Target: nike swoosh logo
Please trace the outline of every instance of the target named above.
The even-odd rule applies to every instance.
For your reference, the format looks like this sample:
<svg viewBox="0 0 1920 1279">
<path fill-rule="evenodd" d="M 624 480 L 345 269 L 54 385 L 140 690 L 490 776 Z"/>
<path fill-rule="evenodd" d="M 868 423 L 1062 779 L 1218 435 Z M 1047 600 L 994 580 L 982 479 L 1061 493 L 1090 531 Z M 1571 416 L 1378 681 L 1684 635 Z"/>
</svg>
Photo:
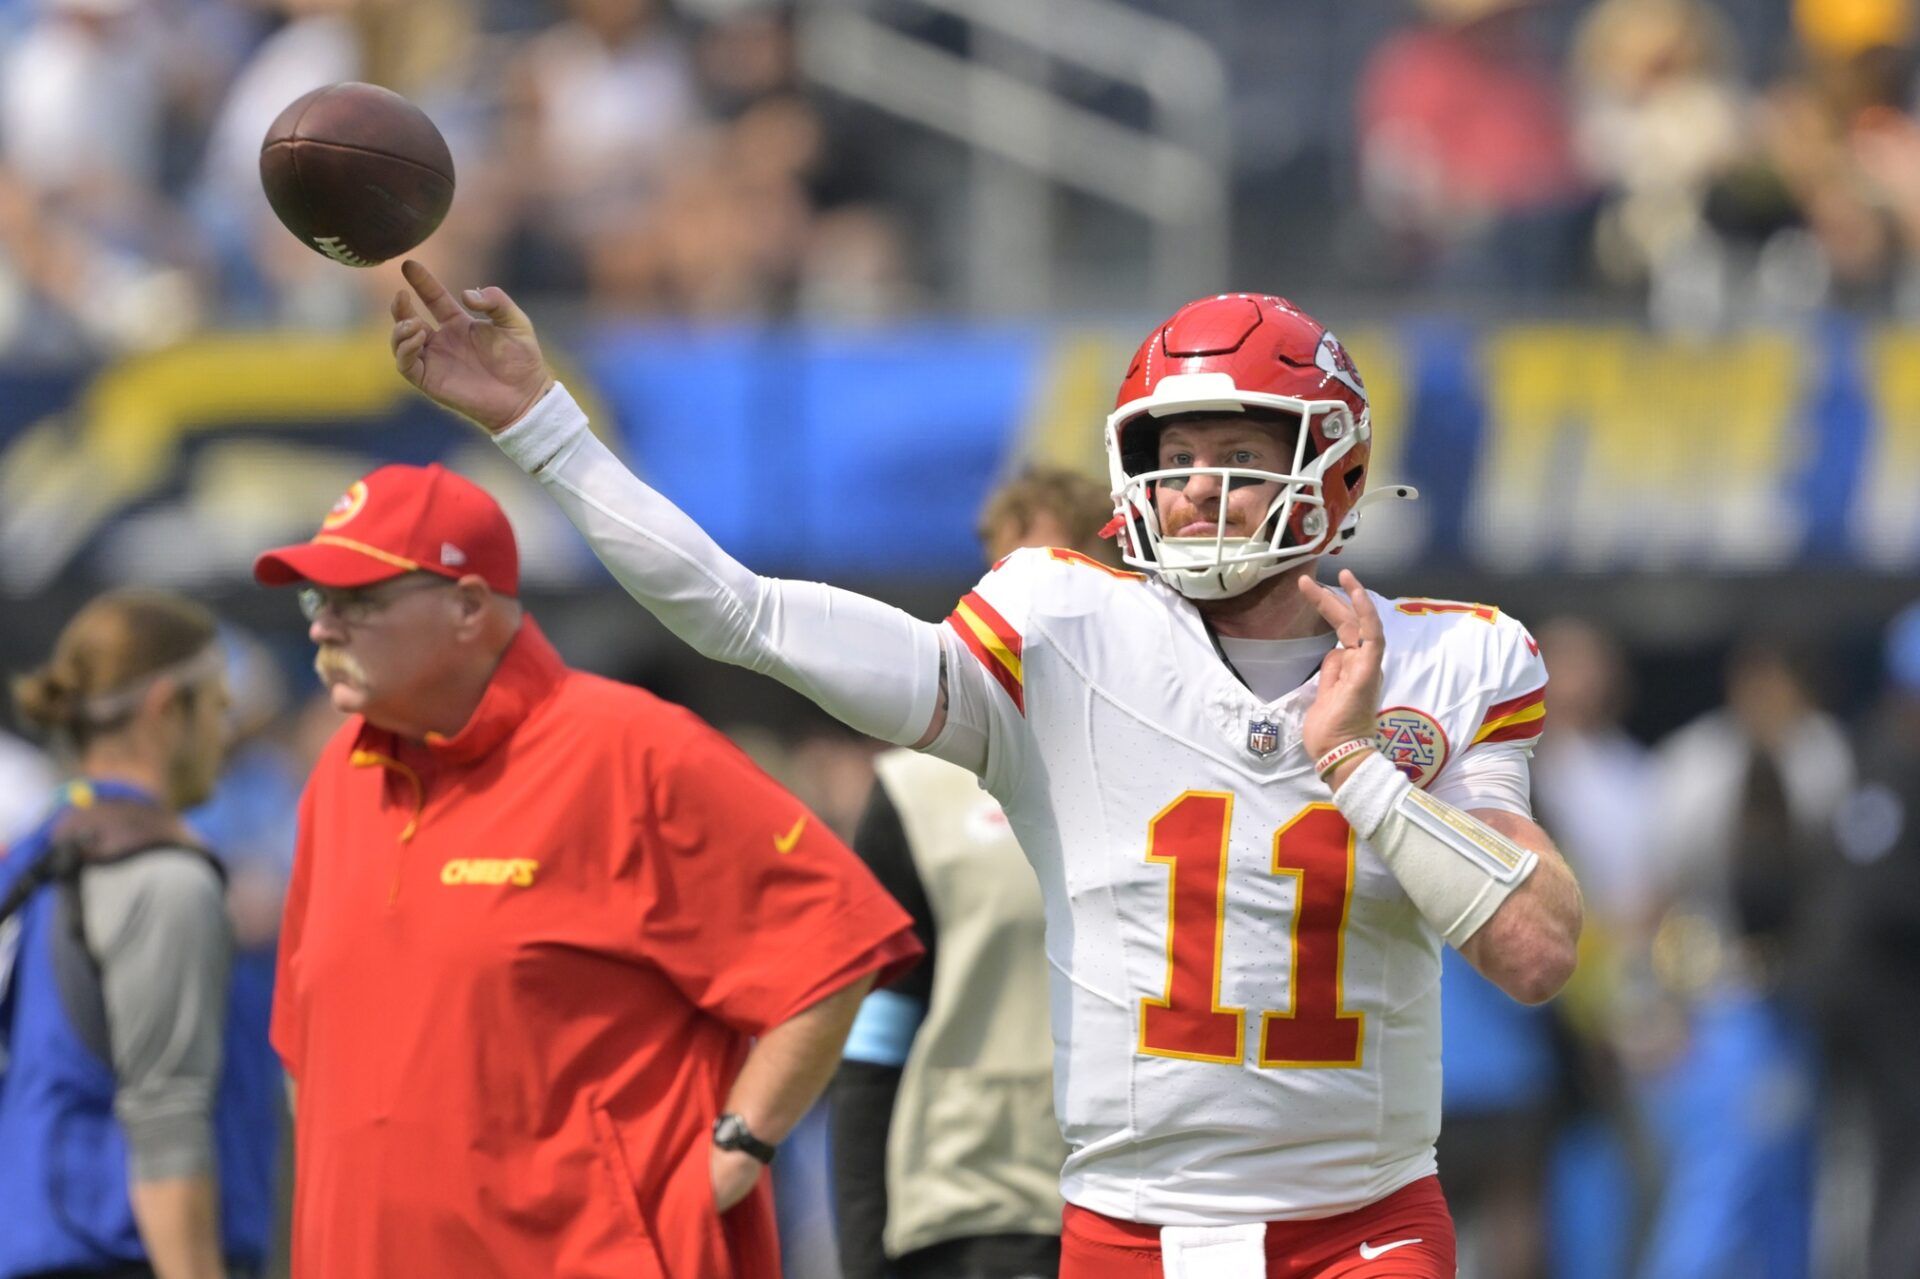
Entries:
<svg viewBox="0 0 1920 1279">
<path fill-rule="evenodd" d="M 784 836 L 778 835 L 774 836 L 774 844 L 777 852 L 782 855 L 790 853 L 796 845 L 809 819 L 804 814 Z"/>
<path fill-rule="evenodd" d="M 1374 1247 L 1364 1242 L 1359 1245 L 1359 1253 L 1363 1260 L 1373 1260 L 1395 1249 L 1424 1242 L 1417 1238 L 1409 1238 Z"/>
</svg>

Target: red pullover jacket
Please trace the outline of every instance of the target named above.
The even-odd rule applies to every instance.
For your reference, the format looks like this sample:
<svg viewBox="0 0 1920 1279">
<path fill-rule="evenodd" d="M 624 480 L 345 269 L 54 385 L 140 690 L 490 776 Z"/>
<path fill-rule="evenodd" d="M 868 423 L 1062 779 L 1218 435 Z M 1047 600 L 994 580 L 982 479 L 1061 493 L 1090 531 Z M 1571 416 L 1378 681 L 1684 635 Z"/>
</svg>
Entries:
<svg viewBox="0 0 1920 1279">
<path fill-rule="evenodd" d="M 302 799 L 297 853 L 281 941 L 272 1039 L 297 1084 L 293 1268 L 298 1279 L 654 1279 L 775 1279 L 780 1267 L 768 1179 L 723 1219 L 714 1211 L 708 1169 L 710 1130 L 754 1037 L 870 971 L 888 980 L 920 954 L 906 915 L 820 821 L 697 717 L 644 692 L 568 669 L 528 618 L 469 723 L 453 738 L 408 744 L 355 718 L 325 749 Z"/>
</svg>

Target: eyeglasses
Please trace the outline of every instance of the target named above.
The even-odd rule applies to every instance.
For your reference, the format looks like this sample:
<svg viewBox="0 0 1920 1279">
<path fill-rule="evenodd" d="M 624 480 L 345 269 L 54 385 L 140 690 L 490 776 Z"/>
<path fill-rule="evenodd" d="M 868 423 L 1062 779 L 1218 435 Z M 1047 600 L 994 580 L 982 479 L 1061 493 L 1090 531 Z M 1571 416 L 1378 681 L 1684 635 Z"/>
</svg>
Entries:
<svg viewBox="0 0 1920 1279">
<path fill-rule="evenodd" d="M 341 589 L 307 586 L 297 591 L 298 607 L 309 622 L 318 621 L 324 612 L 346 626 L 360 625 L 369 621 L 403 596 L 426 589 L 457 584 L 450 579 L 434 574 L 422 573 L 408 576 L 411 584 L 402 589 L 381 590 L 391 583 L 381 583 L 374 586 Z"/>
</svg>

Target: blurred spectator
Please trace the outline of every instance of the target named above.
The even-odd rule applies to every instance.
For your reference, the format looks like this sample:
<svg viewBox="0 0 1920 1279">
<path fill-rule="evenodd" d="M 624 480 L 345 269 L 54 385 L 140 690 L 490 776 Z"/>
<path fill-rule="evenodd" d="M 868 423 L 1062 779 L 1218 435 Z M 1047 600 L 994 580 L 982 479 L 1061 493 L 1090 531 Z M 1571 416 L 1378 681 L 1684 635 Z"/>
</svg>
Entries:
<svg viewBox="0 0 1920 1279">
<path fill-rule="evenodd" d="M 627 213 L 635 195 L 658 181 L 661 171 L 674 159 L 701 115 L 689 48 L 669 23 L 660 0 L 567 0 L 567 18 L 531 39 L 521 67 L 534 110 L 533 156 L 537 167 L 523 176 L 552 200 L 552 208 L 584 231 Z"/>
<path fill-rule="evenodd" d="M 689 48 L 660 0 L 568 0 L 565 19 L 531 38 L 510 67 L 504 147 L 517 205 L 514 281 L 534 292 L 583 287 L 591 280 L 589 260 L 598 241 L 631 228 L 660 197 L 662 186 L 696 147 L 696 132 L 704 123 Z"/>
<path fill-rule="evenodd" d="M 826 146 L 821 119 L 812 105 L 797 94 L 781 94 L 753 103 L 675 166 L 649 205 L 586 244 L 590 298 L 607 307 L 700 316 L 782 315 L 803 306 L 809 313 L 870 316 L 891 311 L 904 294 L 904 252 L 892 221 L 867 204 L 849 203 L 822 211 L 815 193 Z"/>
<path fill-rule="evenodd" d="M 1632 1251 L 1633 1191 L 1624 1131 L 1629 1126 L 1610 1039 L 1623 992 L 1643 988 L 1646 966 L 1630 960 L 1644 949 L 1646 918 L 1656 891 L 1648 849 L 1647 808 L 1652 778 L 1645 749 L 1620 726 L 1630 695 L 1624 658 L 1611 636 L 1585 621 L 1562 616 L 1536 632 L 1550 675 L 1551 730 L 1543 735 L 1532 762 L 1534 808 L 1580 878 L 1588 907 L 1579 974 L 1548 1014 L 1493 1002 L 1469 983 L 1470 971 L 1445 970 L 1444 1044 L 1465 1042 L 1443 1072 L 1450 1126 L 1464 1107 L 1482 1166 L 1472 1181 L 1485 1197 L 1469 1206 L 1485 1215 L 1461 1219 L 1489 1272 L 1619 1277 L 1627 1272 Z M 1505 1169 L 1509 1151 L 1499 1143 L 1504 1120 L 1513 1122 L 1528 1184 Z M 1510 1099 L 1488 1085 L 1517 1065 L 1522 1085 Z M 1455 1077 L 1473 1067 L 1486 1067 L 1476 1079 Z M 1548 1198 L 1558 1200 L 1558 1210 L 1547 1218 Z"/>
<path fill-rule="evenodd" d="M 1604 631 L 1585 621 L 1563 616 L 1541 626 L 1536 634 L 1551 675 L 1552 733 L 1544 735 L 1533 762 L 1535 804 L 1579 877 L 1589 911 L 1589 926 L 1620 935 L 1637 935 L 1646 924 L 1657 894 L 1659 873 L 1651 857 L 1648 800 L 1653 776 L 1645 749 L 1627 733 L 1620 723 L 1630 697 L 1626 663 L 1617 643 Z"/>
<path fill-rule="evenodd" d="M 16 176 L 38 190 L 53 193 L 85 193 L 102 186 L 152 191 L 158 187 L 163 109 L 159 43 L 138 0 L 43 0 L 39 19 L 11 44 L 0 80 L 0 137 L 4 137 L 6 163 Z"/>
<path fill-rule="evenodd" d="M 1792 16 L 1798 39 L 1813 58 L 1826 62 L 1841 61 L 1877 48 L 1892 49 L 1908 47 L 1915 32 L 1911 0 L 1791 0 Z"/>
<path fill-rule="evenodd" d="M 1716 941 L 1725 944 L 1720 967 L 1758 984 L 1772 984 L 1791 938 L 1796 893 L 1815 866 L 1803 855 L 1823 837 L 1853 780 L 1852 755 L 1839 723 L 1819 707 L 1810 680 L 1810 659 L 1766 644 L 1749 644 L 1729 660 L 1726 705 L 1676 732 L 1659 747 L 1653 840 L 1672 904 L 1710 928 Z M 1695 970 L 1690 979 L 1703 984 L 1717 973 Z"/>
<path fill-rule="evenodd" d="M 699 69 L 703 98 L 716 119 L 733 119 L 754 102 L 797 89 L 798 79 L 790 16 L 782 11 L 780 0 L 746 0 L 744 4 L 724 3 L 716 7 L 726 13 L 703 29 L 693 52 Z"/>
<path fill-rule="evenodd" d="M 1803 306 L 1835 300 L 1884 302 L 1897 284 L 1912 292 L 1915 250 L 1920 244 L 1920 127 L 1912 118 L 1912 16 L 1909 0 L 1802 0 L 1793 7 L 1797 66 L 1767 92 L 1760 120 L 1765 157 L 1805 231 L 1776 233 L 1760 266 L 1780 278 L 1760 283 L 1772 296 L 1798 298 Z"/>
<path fill-rule="evenodd" d="M 1445 285 L 1541 288 L 1569 281 L 1578 262 L 1577 233 L 1583 186 L 1575 161 L 1564 89 L 1529 28 L 1532 0 L 1422 0 L 1426 21 L 1391 35 L 1370 54 L 1362 71 L 1358 106 L 1363 194 L 1370 213 L 1400 241 L 1413 272 Z"/>
<path fill-rule="evenodd" d="M 0 857 L 12 840 L 31 827 L 46 809 L 56 781 L 56 772 L 42 753 L 27 742 L 9 733 L 0 732 Z"/>
<path fill-rule="evenodd" d="M 1714 1276 L 1798 1279 L 1810 1272 L 1814 1063 L 1808 1024 L 1785 986 L 1789 976 L 1804 981 L 1803 943 L 1827 834 L 1853 779 L 1852 755 L 1839 725 L 1818 706 L 1804 660 L 1756 642 L 1735 653 L 1728 668 L 1726 705 L 1678 731 L 1659 747 L 1652 841 L 1670 905 L 1653 938 L 1653 963 L 1662 983 L 1687 1002 L 1686 1044 L 1676 1060 L 1646 1081 L 1649 1113 L 1664 1142 L 1662 1196 L 1641 1273 L 1649 1279 Z"/>
<path fill-rule="evenodd" d="M 1577 141 L 1588 175 L 1604 190 L 1594 249 L 1600 274 L 1617 283 L 1653 283 L 1657 315 L 1665 295 L 1688 286 L 1701 264 L 1715 261 L 1704 211 L 1711 186 L 1744 156 L 1749 141 L 1748 94 L 1737 73 L 1737 48 L 1727 22 L 1704 0 L 1602 0 L 1585 14 L 1571 62 L 1578 106 Z"/>
<path fill-rule="evenodd" d="M 717 317 L 811 313 L 870 315 L 892 310 L 903 293 L 905 251 L 892 221 L 846 188 L 846 165 L 830 158 L 822 115 L 798 90 L 789 21 L 775 12 L 754 10 L 717 19 L 690 41 L 657 0 L 573 0 L 568 20 L 534 38 L 516 61 L 503 137 L 518 204 L 507 279 L 531 292 L 575 290 L 600 309 Z"/>
<path fill-rule="evenodd" d="M 1450 950 L 1442 956 L 1442 1017 L 1441 1064 L 1443 1125 L 1437 1144 L 1438 1163 L 1457 1228 L 1460 1271 L 1489 1279 L 1527 1279 L 1545 1272 L 1543 1201 L 1563 1065 L 1553 1026 L 1556 1013 L 1549 1005 L 1527 1006 L 1513 1001 Z"/>
<path fill-rule="evenodd" d="M 36 18 L 6 46 L 0 60 L 0 268 L 0 291 L 15 295 L 0 302 L 0 345 L 46 325 L 90 346 L 110 350 L 163 344 L 193 329 L 202 310 L 190 233 L 159 187 L 167 105 L 168 44 L 157 14 L 135 0 L 45 0 Z"/>
<path fill-rule="evenodd" d="M 837 835 L 850 839 L 858 824 L 872 781 L 873 759 L 882 747 L 870 739 L 844 731 L 839 724 L 830 722 L 794 741 L 787 752 L 786 772 L 779 778 L 809 810 L 817 814 Z"/>
<path fill-rule="evenodd" d="M 1611 638 L 1585 622 L 1561 617 L 1539 628 L 1538 641 L 1550 674 L 1551 731 L 1543 734 L 1531 767 L 1535 809 L 1578 875 L 1589 907 L 1579 977 L 1552 1006 L 1516 1005 L 1450 954 L 1443 968 L 1443 1128 L 1438 1152 L 1461 1236 L 1462 1273 L 1496 1276 L 1623 1275 L 1630 1254 L 1631 1205 L 1615 1149 L 1588 1125 L 1575 1155 L 1559 1152 L 1572 1102 L 1613 1122 L 1621 1118 L 1606 1032 L 1608 1002 L 1620 983 L 1611 970 L 1640 938 L 1652 895 L 1645 815 L 1650 780 L 1645 751 L 1619 727 L 1627 696 L 1624 662 Z M 1568 1158 L 1577 1158 L 1578 1206 L 1571 1219 L 1556 1222 L 1569 1238 L 1549 1240 L 1548 1200 L 1555 1173 L 1566 1178 Z"/>
<path fill-rule="evenodd" d="M 276 739 L 288 697 L 285 681 L 260 641 L 229 628 L 222 629 L 232 701 L 229 710 L 231 745 L 223 772 L 210 798 L 186 815 L 189 825 L 221 850 L 228 872 L 228 902 L 239 952 L 259 955 L 270 990 L 272 955 L 286 883 L 291 871 L 297 806 L 311 760 L 295 761 Z"/>
<path fill-rule="evenodd" d="M 281 904 L 292 865 L 298 801 L 313 766 L 325 744 L 345 720 L 321 688 L 293 701 L 275 657 L 259 639 L 235 628 L 222 627 L 233 701 L 230 713 L 231 746 L 224 771 L 212 797 L 186 815 L 190 826 L 215 842 L 229 871 L 229 906 L 241 950 L 264 946 L 269 958 L 278 932 Z"/>
<path fill-rule="evenodd" d="M 9 1205 L 7 1229 L 0 1232 L 0 1274 L 150 1276 L 204 1279 L 258 1270 L 270 1243 L 281 1081 L 267 1044 L 266 1008 L 239 997 L 217 861 L 193 840 L 177 815 L 209 794 L 225 752 L 228 697 L 224 658 L 211 615 L 185 599 L 151 592 L 115 591 L 92 599 L 62 630 L 47 662 L 13 683 L 18 712 L 70 755 L 77 774 L 46 820 L 0 864 L 0 919 L 18 922 L 17 942 L 0 977 L 0 1146 L 0 1198 Z"/>
<path fill-rule="evenodd" d="M 1914 1063 L 1920 1054 L 1920 914 L 1920 604 L 1897 616 L 1886 635 L 1886 689 L 1860 743 L 1861 783 L 1839 814 L 1830 925 L 1834 946 L 1823 967 L 1824 1009 L 1835 1061 L 1845 1066 L 1865 1101 L 1873 1160 L 1873 1199 L 1867 1271 L 1874 1279 L 1909 1279 L 1920 1274 L 1920 1087 L 1916 1087 Z"/>
</svg>

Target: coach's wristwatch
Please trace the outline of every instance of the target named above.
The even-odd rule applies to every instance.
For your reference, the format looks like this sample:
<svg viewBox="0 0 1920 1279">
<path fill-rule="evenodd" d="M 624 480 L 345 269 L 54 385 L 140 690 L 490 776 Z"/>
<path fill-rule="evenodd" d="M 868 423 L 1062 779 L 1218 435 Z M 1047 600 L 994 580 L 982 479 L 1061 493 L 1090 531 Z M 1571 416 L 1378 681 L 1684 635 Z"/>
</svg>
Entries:
<svg viewBox="0 0 1920 1279">
<path fill-rule="evenodd" d="M 717 1118 L 713 1127 L 713 1144 L 722 1149 L 746 1153 L 763 1164 L 772 1164 L 777 1148 L 755 1137 L 742 1117 L 732 1113 L 724 1113 Z"/>
</svg>

